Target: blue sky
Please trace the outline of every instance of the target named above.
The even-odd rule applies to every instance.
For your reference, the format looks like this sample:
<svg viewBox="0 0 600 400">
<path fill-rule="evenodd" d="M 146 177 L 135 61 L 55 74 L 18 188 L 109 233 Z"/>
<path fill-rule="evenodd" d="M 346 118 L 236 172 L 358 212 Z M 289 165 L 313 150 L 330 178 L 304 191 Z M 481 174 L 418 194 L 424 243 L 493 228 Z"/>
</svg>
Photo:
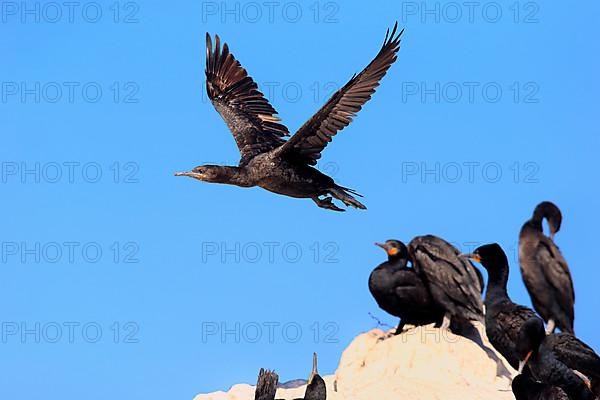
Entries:
<svg viewBox="0 0 600 400">
<path fill-rule="evenodd" d="M 516 302 L 531 304 L 520 278 L 514 252 L 520 227 L 540 200 L 552 200 L 562 208 L 565 223 L 556 240 L 570 264 L 576 287 L 576 331 L 583 340 L 599 351 L 597 283 L 600 279 L 595 255 L 598 199 L 597 158 L 600 143 L 598 127 L 598 4 L 594 2 L 561 3 L 521 2 L 510 6 L 484 1 L 471 8 L 448 2 L 381 2 L 376 7 L 360 2 L 247 2 L 186 2 L 80 3 L 73 8 L 49 2 L 3 2 L 0 24 L 1 78 L 0 115 L 4 145 L 0 147 L 2 220 L 0 398 L 65 398 L 191 399 L 197 393 L 229 388 L 232 383 L 254 381 L 260 367 L 277 368 L 282 380 L 308 377 L 312 352 L 319 352 L 321 373 L 334 373 L 341 353 L 356 334 L 377 326 L 369 313 L 390 324 L 398 322 L 378 309 L 367 289 L 368 274 L 385 256 L 371 243 L 393 237 L 407 241 L 419 234 L 436 233 L 467 251 L 474 243 L 500 242 L 511 257 L 510 293 Z M 333 91 L 372 60 L 394 20 L 406 28 L 399 56 L 372 100 L 326 150 L 320 166 L 340 183 L 364 193 L 368 211 L 326 212 L 307 200 L 285 198 L 265 191 L 205 184 L 172 175 L 203 163 L 235 164 L 239 157 L 235 143 L 204 93 L 205 31 L 219 34 L 269 97 L 291 132 L 296 130 Z"/>
</svg>

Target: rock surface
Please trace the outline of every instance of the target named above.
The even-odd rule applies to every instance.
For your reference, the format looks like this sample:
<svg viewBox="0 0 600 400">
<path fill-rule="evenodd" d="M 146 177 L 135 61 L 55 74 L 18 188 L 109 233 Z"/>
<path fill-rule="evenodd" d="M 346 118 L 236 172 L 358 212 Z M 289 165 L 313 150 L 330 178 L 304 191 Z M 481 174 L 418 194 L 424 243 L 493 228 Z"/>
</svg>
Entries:
<svg viewBox="0 0 600 400">
<path fill-rule="evenodd" d="M 501 356 L 496 353 L 488 342 L 481 327 L 469 335 L 470 339 L 430 326 L 405 330 L 401 335 L 395 336 L 378 329 L 359 335 L 343 353 L 335 375 L 325 376 L 329 400 L 396 400 L 400 399 L 423 400 L 514 400 L 510 386 L 510 380 L 515 373 Z M 229 391 L 197 395 L 194 400 L 254 400 L 254 387 L 246 384 L 233 385 Z M 288 400 L 304 397 L 305 385 L 294 389 L 278 389 L 276 398 Z"/>
</svg>

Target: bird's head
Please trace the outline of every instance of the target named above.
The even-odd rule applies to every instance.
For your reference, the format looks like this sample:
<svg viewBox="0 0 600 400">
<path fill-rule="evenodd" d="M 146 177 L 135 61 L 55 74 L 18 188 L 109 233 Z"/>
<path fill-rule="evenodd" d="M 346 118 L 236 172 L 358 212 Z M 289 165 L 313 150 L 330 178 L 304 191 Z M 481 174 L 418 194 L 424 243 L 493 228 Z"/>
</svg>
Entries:
<svg viewBox="0 0 600 400">
<path fill-rule="evenodd" d="M 559 208 L 553 203 L 549 201 L 544 201 L 537 205 L 534 211 L 532 220 L 541 222 L 544 218 L 547 220 L 550 232 L 550 237 L 553 238 L 556 233 L 560 230 L 562 222 L 562 214 Z"/>
<path fill-rule="evenodd" d="M 216 183 L 227 183 L 233 174 L 229 167 L 214 165 L 203 165 L 195 168 L 191 171 L 187 172 L 179 172 L 175 173 L 175 176 L 187 176 L 199 180 L 207 182 Z"/>
<path fill-rule="evenodd" d="M 499 270 L 508 265 L 508 260 L 505 253 L 499 244 L 495 243 L 480 246 L 473 251 L 473 253 L 467 254 L 463 254 L 463 256 L 481 264 L 489 271 L 492 270 Z"/>
<path fill-rule="evenodd" d="M 380 247 L 384 249 L 388 255 L 389 259 L 401 259 L 399 258 L 405 259 L 407 258 L 408 252 L 406 245 L 402 242 L 397 240 L 388 240 L 384 243 L 375 243 L 375 245 Z"/>
<path fill-rule="evenodd" d="M 520 361 L 519 366 L 519 372 L 521 373 L 532 355 L 536 352 L 546 336 L 543 321 L 537 317 L 533 317 L 528 320 L 522 325 L 518 335 L 518 339 L 516 345 L 516 349 L 517 355 Z"/>
<path fill-rule="evenodd" d="M 516 400 L 526 400 L 530 398 L 532 393 L 534 393 L 540 384 L 535 381 L 527 375 L 519 374 L 513 380 L 511 386 L 512 386 L 512 390 Z"/>
</svg>

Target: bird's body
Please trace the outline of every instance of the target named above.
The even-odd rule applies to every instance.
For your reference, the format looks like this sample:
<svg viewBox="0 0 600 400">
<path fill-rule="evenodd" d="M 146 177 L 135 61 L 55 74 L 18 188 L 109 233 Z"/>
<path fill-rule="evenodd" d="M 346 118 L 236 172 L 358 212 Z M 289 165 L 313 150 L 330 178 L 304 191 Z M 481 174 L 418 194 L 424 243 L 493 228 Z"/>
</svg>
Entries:
<svg viewBox="0 0 600 400">
<path fill-rule="evenodd" d="M 449 319 L 454 318 L 484 322 L 483 304 L 481 299 L 482 285 L 482 278 L 474 266 L 466 259 L 461 254 L 454 246 L 442 239 L 431 235 L 414 237 L 407 247 L 414 269 L 424 282 L 432 296 L 434 303 L 445 311 L 445 324 L 448 328 Z"/>
<path fill-rule="evenodd" d="M 548 324 L 548 332 L 552 332 L 555 326 L 564 332 L 573 333 L 575 295 L 570 271 L 566 261 L 552 239 L 544 234 L 542 224 L 543 218 L 549 221 L 551 237 L 559 230 L 562 219 L 560 211 L 557 206 L 549 202 L 543 202 L 537 206 L 531 219 L 524 224 L 520 232 L 519 241 L 519 259 L 523 280 L 531 297 L 534 308 Z"/>
<path fill-rule="evenodd" d="M 533 377 L 541 383 L 557 386 L 564 390 L 572 400 L 595 400 L 596 396 L 579 375 L 582 374 L 593 380 L 600 376 L 600 359 L 591 348 L 569 333 L 551 334 L 546 336 L 543 323 L 539 318 L 528 320 L 522 327 L 517 348 L 522 364 L 526 363 Z"/>
<path fill-rule="evenodd" d="M 242 157 L 238 166 L 202 165 L 189 172 L 175 173 L 179 176 L 187 176 L 203 181 L 247 187 L 257 186 L 277 194 L 298 198 L 311 198 L 319 207 L 336 211 L 345 211 L 332 203 L 334 198 L 341 201 L 346 205 L 361 209 L 367 208 L 352 195 L 361 196 L 353 190 L 336 184 L 333 179 L 314 168 L 322 152 L 335 135 L 349 124 L 361 108 L 371 97 L 380 81 L 396 58 L 402 32 L 397 33 L 397 23 L 392 31 L 387 34 L 381 50 L 368 66 L 335 93 L 318 112 L 314 115 L 287 141 L 282 138 L 289 135 L 289 129 L 276 117 L 277 112 L 259 90 L 257 85 L 230 52 L 226 43 L 221 49 L 219 36 L 215 36 L 215 47 L 207 33 L 207 61 L 206 65 L 207 93 L 212 103 L 224 120 L 232 133 Z"/>
<path fill-rule="evenodd" d="M 271 152 L 264 154 L 258 155 L 247 163 L 244 169 L 249 182 L 254 186 L 258 186 L 274 193 L 297 198 L 310 198 L 326 194 L 328 190 L 337 186 L 332 178 L 324 174 L 314 167 L 304 164 L 297 164 L 276 156 Z"/>
<path fill-rule="evenodd" d="M 377 244 L 388 252 L 388 260 L 375 268 L 369 276 L 369 289 L 380 308 L 392 315 L 401 318 L 395 334 L 401 333 L 405 324 L 419 326 L 433 323 L 441 324 L 444 314 L 443 310 L 434 303 L 430 293 L 422 280 L 417 274 L 414 269 L 407 266 L 408 256 L 407 248 L 401 241 L 389 240 L 384 244 Z"/>
<path fill-rule="evenodd" d="M 555 386 L 550 385 L 537 382 L 531 377 L 527 375 L 521 374 L 512 379 L 512 390 L 516 400 L 569 400 L 569 398 L 563 390 Z"/>
<path fill-rule="evenodd" d="M 509 300 L 508 301 L 490 302 L 485 302 L 486 308 L 486 334 L 490 342 L 493 346 L 509 363 L 514 369 L 518 368 L 519 362 L 515 349 L 515 345 L 518 338 L 518 333 L 521 327 L 528 319 L 537 317 L 533 311 L 527 307 L 516 304 Z"/>
<path fill-rule="evenodd" d="M 537 318 L 535 312 L 529 308 L 512 302 L 507 291 L 507 286 L 509 275 L 509 269 L 508 260 L 505 253 L 499 245 L 494 243 L 478 247 L 473 254 L 466 255 L 476 261 L 481 263 L 488 272 L 488 280 L 486 294 L 484 299 L 486 334 L 491 344 L 509 363 L 513 368 L 518 369 L 520 359 L 515 348 L 519 338 L 519 333 L 524 323 L 531 318 Z"/>
<path fill-rule="evenodd" d="M 565 332 L 566 333 L 558 333 L 547 336 L 543 344 L 552 351 L 559 360 L 572 369 L 587 377 L 590 381 L 592 387 L 591 388 L 595 395 L 600 397 L 599 382 L 600 384 L 600 357 L 596 354 L 594 350 L 582 341 L 573 335 Z"/>
</svg>

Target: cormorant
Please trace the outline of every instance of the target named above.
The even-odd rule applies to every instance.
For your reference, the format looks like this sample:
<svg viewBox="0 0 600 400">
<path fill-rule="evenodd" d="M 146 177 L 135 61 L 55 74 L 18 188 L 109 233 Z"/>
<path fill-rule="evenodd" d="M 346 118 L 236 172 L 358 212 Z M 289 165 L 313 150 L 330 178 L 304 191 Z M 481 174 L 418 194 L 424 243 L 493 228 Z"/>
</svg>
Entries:
<svg viewBox="0 0 600 400">
<path fill-rule="evenodd" d="M 434 302 L 445 311 L 443 327 L 447 329 L 450 325 L 451 319 L 476 320 L 484 323 L 483 305 L 481 296 L 482 288 L 482 276 L 477 270 L 454 246 L 442 239 L 431 235 L 414 237 L 408 246 L 409 256 L 418 275 L 423 279 L 431 294 Z"/>
<path fill-rule="evenodd" d="M 409 324 L 418 326 L 433 323 L 440 324 L 444 314 L 442 309 L 434 303 L 430 293 L 420 277 L 416 273 L 414 269 L 407 267 L 408 257 L 408 250 L 405 244 L 397 240 L 387 240 L 384 244 L 376 243 L 376 245 L 384 249 L 388 255 L 388 261 L 381 264 L 372 271 L 369 278 L 369 289 L 380 308 L 392 315 L 401 318 L 395 333 L 400 335 L 405 324 Z"/>
<path fill-rule="evenodd" d="M 241 154 L 241 159 L 238 166 L 201 165 L 188 172 L 178 172 L 175 176 L 187 176 L 207 182 L 229 184 L 244 187 L 258 186 L 275 193 L 298 198 L 311 198 L 319 207 L 337 211 L 344 211 L 333 203 L 334 197 L 346 205 L 361 209 L 367 208 L 351 195 L 360 195 L 353 190 L 336 184 L 333 179 L 314 168 L 324 149 L 337 133 L 348 125 L 371 96 L 391 65 L 396 60 L 403 31 L 397 34 L 397 22 L 391 33 L 388 31 L 380 51 L 367 67 L 342 87 L 287 141 L 282 138 L 290 134 L 277 116 L 277 112 L 259 90 L 257 85 L 230 52 L 226 43 L 221 50 L 219 35 L 215 36 L 215 48 L 208 33 L 206 37 L 206 72 L 208 96 L 216 109 L 222 116 L 232 133 Z"/>
<path fill-rule="evenodd" d="M 574 303 L 575 297 L 572 279 L 569 268 L 559 249 L 553 241 L 554 234 L 559 231 L 562 220 L 561 212 L 555 204 L 546 201 L 541 203 L 535 208 L 532 218 L 525 223 L 520 231 L 519 244 L 519 259 L 523 280 L 531 297 L 534 308 L 547 323 L 547 333 L 552 333 L 557 326 L 562 332 L 574 333 L 573 325 L 574 319 Z M 542 223 L 543 219 L 547 219 L 550 231 L 550 238 L 544 234 Z"/>
<path fill-rule="evenodd" d="M 305 393 L 305 397 L 302 399 L 294 399 L 297 400 L 326 400 L 326 386 L 325 382 L 318 373 L 317 366 L 317 354 L 313 352 L 313 367 L 311 373 L 309 377 L 308 384 Z"/>
<path fill-rule="evenodd" d="M 531 318 L 537 318 L 535 312 L 529 308 L 512 302 L 507 291 L 507 285 L 509 274 L 508 260 L 505 253 L 497 243 L 479 246 L 472 254 L 463 255 L 482 264 L 488 273 L 488 282 L 484 301 L 486 333 L 488 339 L 493 346 L 509 363 L 513 368 L 518 369 L 520 359 L 516 351 L 516 345 L 522 325 Z"/>
<path fill-rule="evenodd" d="M 534 318 L 527 321 L 522 327 L 517 345 L 517 350 L 520 360 L 520 371 L 527 364 L 533 377 L 542 383 L 557 386 L 563 389 L 572 400 L 592 400 L 597 398 L 580 375 L 585 376 L 593 381 L 600 377 L 600 359 L 591 348 L 569 333 L 551 334 L 547 336 L 545 331 L 543 322 L 538 318 Z"/>
<path fill-rule="evenodd" d="M 277 388 L 279 376 L 273 371 L 261 369 L 259 374 L 255 391 L 255 400 L 274 400 Z"/>
<path fill-rule="evenodd" d="M 531 377 L 524 374 L 520 374 L 513 379 L 512 384 L 512 390 L 516 400 L 569 400 L 569 398 L 562 389 L 551 385 L 540 383 L 536 381 Z"/>
</svg>

